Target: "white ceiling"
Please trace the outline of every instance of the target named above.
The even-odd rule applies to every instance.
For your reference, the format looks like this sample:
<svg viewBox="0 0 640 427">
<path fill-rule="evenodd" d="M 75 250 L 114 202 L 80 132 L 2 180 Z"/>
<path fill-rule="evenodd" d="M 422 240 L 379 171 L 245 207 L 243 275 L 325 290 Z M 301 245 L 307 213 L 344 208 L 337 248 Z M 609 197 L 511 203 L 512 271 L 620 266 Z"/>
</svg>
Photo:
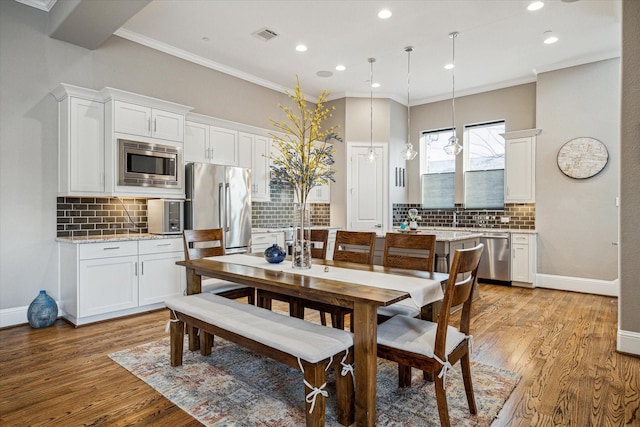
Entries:
<svg viewBox="0 0 640 427">
<path fill-rule="evenodd" d="M 114 34 L 277 90 L 293 88 L 298 74 L 304 93 L 315 97 L 325 88 L 331 92 L 330 100 L 346 96 L 370 96 L 368 57 L 375 57 L 374 80 L 382 85 L 374 91 L 374 97 L 389 97 L 406 105 L 407 99 L 407 46 L 411 45 L 411 105 L 451 97 L 451 72 L 442 67 L 452 59 L 452 42 L 448 35 L 452 30 L 461 33 L 456 41 L 456 96 L 534 81 L 537 73 L 620 56 L 620 0 L 546 0 L 543 9 L 533 12 L 526 11 L 530 0 L 426 0 L 410 1 L 388 0 L 295 1 L 267 0 L 153 0 Z M 251 34 L 266 27 L 279 35 L 265 43 Z M 553 45 L 542 44 L 543 33 L 549 29 L 561 38 Z M 391 9 L 393 16 L 386 20 L 378 19 L 377 12 L 383 8 Z M 308 52 L 295 52 L 295 46 L 300 43 L 308 45 Z M 317 71 L 331 71 L 333 76 L 326 78 L 316 76 Z M 346 65 L 346 71 L 335 71 L 336 64 Z"/>
</svg>

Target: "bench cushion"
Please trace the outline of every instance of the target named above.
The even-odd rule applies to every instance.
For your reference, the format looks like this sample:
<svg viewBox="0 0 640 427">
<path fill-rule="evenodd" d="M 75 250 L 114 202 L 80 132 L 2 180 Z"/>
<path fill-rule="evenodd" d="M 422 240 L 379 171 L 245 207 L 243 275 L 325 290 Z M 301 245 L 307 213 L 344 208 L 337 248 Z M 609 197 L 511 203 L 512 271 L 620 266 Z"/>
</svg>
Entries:
<svg viewBox="0 0 640 427">
<path fill-rule="evenodd" d="M 329 328 L 293 317 L 286 316 L 272 311 L 251 305 L 238 302 L 209 293 L 175 297 L 165 301 L 166 306 L 171 309 L 198 319 L 215 326 L 242 336 L 289 354 L 311 363 L 315 363 L 332 356 L 353 346 L 353 337 L 350 332 L 333 328 Z"/>
</svg>

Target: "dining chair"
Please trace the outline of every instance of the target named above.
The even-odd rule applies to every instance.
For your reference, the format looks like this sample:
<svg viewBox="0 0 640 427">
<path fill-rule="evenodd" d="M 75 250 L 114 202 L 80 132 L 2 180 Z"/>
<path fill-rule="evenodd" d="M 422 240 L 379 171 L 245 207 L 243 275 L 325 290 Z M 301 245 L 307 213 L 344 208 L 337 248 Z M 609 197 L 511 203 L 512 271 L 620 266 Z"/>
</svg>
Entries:
<svg viewBox="0 0 640 427">
<path fill-rule="evenodd" d="M 391 267 L 427 271 L 433 274 L 435 263 L 435 256 L 436 236 L 431 234 L 406 234 L 391 232 L 386 234 L 383 261 L 384 267 Z M 412 317 L 419 317 L 421 313 L 421 307 L 417 307 L 411 299 L 406 299 L 386 307 L 378 307 L 378 323 L 385 321 L 394 316 L 401 314 Z"/>
<path fill-rule="evenodd" d="M 292 296 L 289 296 L 261 289 L 257 289 L 257 300 L 260 307 L 272 309 L 272 300 L 276 300 L 288 303 L 289 307 L 289 314 L 295 317 L 304 318 L 304 311 L 305 305 L 304 301 Z M 311 248 L 311 254 L 312 258 L 321 259 L 325 259 L 327 250 L 329 233 L 328 229 L 311 229 L 308 237 Z M 321 323 L 326 326 L 326 317 L 321 314 Z"/>
<path fill-rule="evenodd" d="M 338 230 L 336 234 L 336 238 L 333 256 L 333 261 L 342 261 L 363 264 L 372 264 L 376 237 L 376 232 L 362 232 Z M 339 307 L 317 302 L 305 302 L 304 307 L 319 310 L 322 324 L 326 324 L 325 316 L 327 312 L 331 315 L 332 327 L 340 329 L 344 329 L 346 315 L 352 313 L 352 310 L 343 307 Z M 355 328 L 351 320 L 350 325 L 351 332 Z"/>
<path fill-rule="evenodd" d="M 477 284 L 477 271 L 484 244 L 475 247 L 455 251 L 449 278 L 445 290 L 442 306 L 437 323 L 402 315 L 397 315 L 378 326 L 377 351 L 379 357 L 398 363 L 399 387 L 410 387 L 413 366 L 433 376 L 440 422 L 443 427 L 450 427 L 450 422 L 445 387 L 445 383 L 447 370 L 460 361 L 465 390 L 470 413 L 476 414 L 477 410 L 472 382 L 470 366 L 470 349 L 472 338 L 470 334 L 472 291 Z M 463 304 L 459 329 L 449 325 L 451 306 Z"/>
<path fill-rule="evenodd" d="M 224 255 L 223 236 L 223 232 L 221 228 L 215 229 L 187 230 L 183 230 L 183 237 L 185 260 L 191 260 L 214 256 Z M 231 299 L 235 299 L 247 297 L 249 304 L 255 304 L 255 289 L 250 287 L 223 280 L 212 278 L 203 278 L 202 283 L 202 292 L 207 292 L 219 295 Z"/>
</svg>

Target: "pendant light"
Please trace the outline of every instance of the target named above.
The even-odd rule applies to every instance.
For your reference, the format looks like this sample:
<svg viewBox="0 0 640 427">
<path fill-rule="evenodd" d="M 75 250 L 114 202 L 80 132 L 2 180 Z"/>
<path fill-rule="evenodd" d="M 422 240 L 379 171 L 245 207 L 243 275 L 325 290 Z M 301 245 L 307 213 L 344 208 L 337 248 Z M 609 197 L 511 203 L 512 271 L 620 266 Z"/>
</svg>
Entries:
<svg viewBox="0 0 640 427">
<path fill-rule="evenodd" d="M 458 140 L 456 136 L 455 123 L 455 40 L 458 36 L 459 32 L 453 32 L 448 35 L 452 40 L 453 51 L 452 72 L 452 135 L 449 139 L 447 145 L 443 148 L 446 153 L 450 155 L 458 155 L 462 151 L 463 147 L 459 145 Z"/>
<path fill-rule="evenodd" d="M 411 133 L 410 120 L 410 55 L 413 50 L 413 46 L 408 46 L 404 48 L 407 53 L 408 60 L 407 73 L 407 142 L 405 145 L 405 149 L 400 153 L 405 160 L 409 161 L 414 159 L 418 153 L 413 148 L 410 138 Z"/>
<path fill-rule="evenodd" d="M 376 61 L 375 58 L 369 58 L 368 61 L 370 64 L 370 116 L 371 120 L 370 125 L 370 146 L 366 156 L 366 160 L 370 163 L 374 163 L 377 159 L 377 155 L 373 146 L 373 63 Z"/>
</svg>

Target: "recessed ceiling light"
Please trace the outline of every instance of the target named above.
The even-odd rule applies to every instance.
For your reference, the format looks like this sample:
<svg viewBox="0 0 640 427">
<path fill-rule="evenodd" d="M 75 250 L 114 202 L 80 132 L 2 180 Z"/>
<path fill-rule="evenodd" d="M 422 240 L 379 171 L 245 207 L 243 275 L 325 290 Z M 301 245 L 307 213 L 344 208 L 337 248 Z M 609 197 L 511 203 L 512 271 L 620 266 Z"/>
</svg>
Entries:
<svg viewBox="0 0 640 427">
<path fill-rule="evenodd" d="M 380 83 L 374 83 L 370 86 L 372 86 L 372 88 L 379 88 L 381 86 Z"/>
<path fill-rule="evenodd" d="M 210 41 L 210 38 L 205 36 L 203 38 L 202 36 L 202 41 L 206 42 Z"/>
<path fill-rule="evenodd" d="M 307 47 L 305 45 L 301 44 L 298 44 L 295 49 L 299 52 L 303 52 L 307 51 Z"/>
<path fill-rule="evenodd" d="M 392 12 L 390 10 L 386 9 L 383 9 L 378 12 L 378 17 L 381 19 L 387 19 L 391 17 L 392 16 Z"/>
<path fill-rule="evenodd" d="M 443 67 L 448 70 L 455 68 L 453 67 L 455 67 L 454 64 L 450 63 L 448 64 L 447 64 Z"/>
<path fill-rule="evenodd" d="M 316 72 L 316 75 L 319 77 L 327 78 L 332 76 L 333 74 L 331 71 L 323 70 Z"/>
<path fill-rule="evenodd" d="M 540 9 L 544 6 L 544 2 L 542 1 L 533 1 L 528 5 L 527 10 L 531 11 L 535 11 Z"/>
<path fill-rule="evenodd" d="M 346 70 L 346 67 L 343 65 L 338 65 L 334 68 L 338 71 L 342 71 Z"/>
<path fill-rule="evenodd" d="M 551 31 L 545 31 L 543 34 L 543 39 L 545 44 L 551 44 L 555 43 L 560 39 Z"/>
</svg>

